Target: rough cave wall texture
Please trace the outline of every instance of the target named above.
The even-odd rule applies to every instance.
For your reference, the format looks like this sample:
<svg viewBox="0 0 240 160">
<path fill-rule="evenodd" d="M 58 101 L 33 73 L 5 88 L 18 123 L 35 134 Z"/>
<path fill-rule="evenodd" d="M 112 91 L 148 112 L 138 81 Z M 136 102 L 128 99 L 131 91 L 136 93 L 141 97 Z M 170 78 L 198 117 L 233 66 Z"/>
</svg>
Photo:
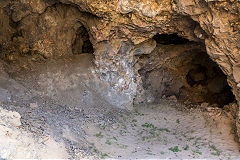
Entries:
<svg viewBox="0 0 240 160">
<path fill-rule="evenodd" d="M 108 84 L 118 94 L 124 95 L 124 103 L 120 103 L 119 106 L 131 109 L 133 102 L 133 98 L 136 103 L 144 100 L 142 96 L 144 91 L 141 85 L 141 79 L 138 73 L 138 67 L 134 66 L 136 59 L 135 55 L 146 54 L 150 54 L 156 46 L 156 42 L 151 38 L 156 34 L 169 33 L 175 33 L 192 41 L 201 42 L 205 42 L 207 52 L 212 60 L 217 63 L 228 78 L 228 82 L 232 88 L 238 102 L 240 102 L 240 49 L 238 44 L 240 40 L 240 22 L 239 18 L 240 2 L 237 0 L 12 0 L 0 1 L 0 51 L 6 55 L 10 55 L 8 59 L 13 59 L 17 52 L 30 52 L 37 53 L 45 57 L 65 55 L 72 53 L 72 45 L 76 37 L 76 32 L 79 27 L 84 25 L 88 32 L 95 51 L 96 75 Z M 236 123 L 240 135 L 240 112 Z"/>
</svg>

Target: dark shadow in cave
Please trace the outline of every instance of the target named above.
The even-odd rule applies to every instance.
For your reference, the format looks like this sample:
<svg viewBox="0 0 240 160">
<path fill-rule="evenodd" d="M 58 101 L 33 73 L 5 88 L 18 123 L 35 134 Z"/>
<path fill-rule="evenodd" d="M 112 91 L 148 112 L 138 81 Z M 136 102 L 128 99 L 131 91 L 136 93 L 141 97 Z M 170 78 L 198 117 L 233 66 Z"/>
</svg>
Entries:
<svg viewBox="0 0 240 160">
<path fill-rule="evenodd" d="M 202 52 L 204 53 L 200 53 L 194 57 L 191 63 L 195 66 L 187 72 L 186 79 L 186 80 L 189 85 L 193 88 L 203 88 L 207 91 L 205 95 L 201 94 L 203 95 L 205 101 L 211 104 L 217 104 L 221 107 L 230 103 L 234 101 L 235 99 L 230 86 L 229 86 L 227 81 L 227 77 L 222 71 L 217 64 L 210 59 L 206 52 Z"/>
<path fill-rule="evenodd" d="M 189 40 L 178 36 L 175 32 L 174 34 L 157 34 L 152 38 L 159 44 L 167 45 L 172 44 L 176 45 L 179 44 L 183 44 L 189 42 Z"/>
<path fill-rule="evenodd" d="M 140 66 L 143 67 L 139 70 L 139 74 L 141 75 L 143 83 L 143 88 L 153 95 L 155 102 L 159 101 L 163 95 L 169 97 L 167 96 L 175 95 L 180 101 L 184 101 L 189 98 L 193 103 L 201 103 L 206 102 L 210 104 L 217 104 L 220 108 L 227 104 L 234 102 L 235 98 L 230 87 L 227 82 L 227 77 L 222 71 L 216 63 L 210 58 L 205 49 L 205 45 L 201 43 L 192 42 L 184 38 L 180 37 L 176 34 L 156 34 L 153 38 L 158 43 L 157 47 L 153 53 L 149 55 L 143 55 L 139 57 Z"/>
<path fill-rule="evenodd" d="M 92 54 L 94 53 L 94 49 L 92 44 L 89 38 L 89 36 L 88 32 L 84 26 L 80 26 L 76 32 L 76 37 L 74 42 L 72 46 L 72 53 L 75 54 L 80 54 L 87 53 Z"/>
</svg>

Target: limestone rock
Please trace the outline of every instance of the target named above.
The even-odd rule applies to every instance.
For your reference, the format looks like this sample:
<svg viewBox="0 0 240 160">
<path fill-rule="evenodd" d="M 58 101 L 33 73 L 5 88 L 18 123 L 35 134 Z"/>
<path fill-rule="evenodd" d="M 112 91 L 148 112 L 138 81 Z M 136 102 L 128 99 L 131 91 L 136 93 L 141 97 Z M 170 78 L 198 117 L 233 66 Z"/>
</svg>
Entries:
<svg viewBox="0 0 240 160">
<path fill-rule="evenodd" d="M 132 52 L 133 52 L 133 56 L 134 55 L 148 54 L 152 53 L 153 49 L 154 50 L 156 46 L 156 41 L 154 40 L 148 40 L 147 42 L 143 42 L 135 46 L 135 47 Z"/>
<path fill-rule="evenodd" d="M 240 35 L 240 24 L 239 20 L 240 8 L 240 1 L 218 0 L 147 0 L 75 0 L 17 0 L 13 1 L 9 0 L 0 1 L 0 47 L 1 57 L 11 60 L 16 60 L 17 54 L 36 54 L 41 55 L 45 58 L 72 54 L 72 47 L 76 38 L 76 32 L 79 27 L 84 26 L 89 34 L 90 40 L 93 45 L 96 65 L 95 72 L 99 79 L 104 80 L 115 93 L 111 95 L 122 95 L 125 100 L 124 104 L 132 104 L 134 99 L 139 93 L 143 93 L 141 76 L 133 67 L 136 59 L 136 55 L 143 54 L 150 54 L 155 47 L 152 37 L 157 34 L 169 34 L 176 33 L 180 36 L 196 42 L 205 43 L 207 52 L 211 59 L 216 62 L 228 78 L 228 82 L 232 88 L 237 101 L 240 102 L 240 81 L 239 70 L 240 51 L 239 47 Z"/>
</svg>

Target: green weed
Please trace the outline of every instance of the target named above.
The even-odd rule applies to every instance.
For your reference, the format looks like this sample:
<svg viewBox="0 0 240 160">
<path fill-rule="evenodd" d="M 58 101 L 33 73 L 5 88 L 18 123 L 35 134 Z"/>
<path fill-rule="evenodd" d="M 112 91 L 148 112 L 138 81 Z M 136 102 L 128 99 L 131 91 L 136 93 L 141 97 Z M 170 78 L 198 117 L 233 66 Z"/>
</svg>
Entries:
<svg viewBox="0 0 240 160">
<path fill-rule="evenodd" d="M 135 119 L 132 120 L 133 124 L 134 123 L 138 121 Z"/>
<path fill-rule="evenodd" d="M 100 138 L 104 137 L 103 136 L 101 132 L 100 132 L 94 135 L 97 137 Z"/>
<path fill-rule="evenodd" d="M 137 109 L 135 112 L 135 115 L 140 116 L 144 116 L 144 114 L 140 113 Z"/>
<path fill-rule="evenodd" d="M 125 149 L 129 146 L 126 145 L 120 144 L 117 144 L 120 148 Z"/>
<path fill-rule="evenodd" d="M 170 132 L 170 130 L 166 128 L 159 128 L 158 130 L 162 132 L 162 131 L 169 132 Z"/>
<path fill-rule="evenodd" d="M 143 127 L 156 129 L 157 127 L 156 128 L 153 124 L 149 123 L 146 123 L 141 126 Z"/>
<path fill-rule="evenodd" d="M 179 146 L 175 146 L 173 149 L 173 147 L 169 148 L 170 151 L 175 152 L 181 152 L 181 150 L 177 147 Z"/>
<path fill-rule="evenodd" d="M 150 152 L 146 153 L 149 155 L 153 155 L 154 154 Z"/>
<path fill-rule="evenodd" d="M 101 153 L 101 159 L 103 159 L 109 156 L 107 155 L 109 154 L 103 153 L 105 154 Z"/>
<path fill-rule="evenodd" d="M 110 140 L 106 140 L 105 144 L 111 145 L 111 144 Z"/>
<path fill-rule="evenodd" d="M 218 149 L 217 148 L 215 145 L 210 145 L 210 147 L 209 145 L 210 149 L 214 150 L 216 152 L 212 152 L 211 154 L 217 156 L 219 156 L 220 155 L 222 151 Z"/>
<path fill-rule="evenodd" d="M 184 151 L 185 149 L 186 151 L 189 149 L 189 145 L 187 145 L 184 147 Z"/>
<path fill-rule="evenodd" d="M 98 153 L 98 150 L 96 149 L 93 150 L 94 153 Z"/>
<path fill-rule="evenodd" d="M 194 153 L 196 153 L 202 155 L 202 152 L 198 149 L 194 150 L 191 151 Z"/>
<path fill-rule="evenodd" d="M 177 124 L 180 124 L 180 120 L 178 118 L 176 121 Z"/>
</svg>

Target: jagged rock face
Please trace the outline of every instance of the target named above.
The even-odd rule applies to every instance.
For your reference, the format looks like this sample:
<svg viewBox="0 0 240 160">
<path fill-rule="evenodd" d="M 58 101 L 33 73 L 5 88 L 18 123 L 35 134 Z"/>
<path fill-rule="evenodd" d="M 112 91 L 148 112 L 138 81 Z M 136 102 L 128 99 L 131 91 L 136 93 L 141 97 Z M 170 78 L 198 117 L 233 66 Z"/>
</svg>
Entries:
<svg viewBox="0 0 240 160">
<path fill-rule="evenodd" d="M 228 78 L 228 82 L 232 88 L 238 102 L 240 101 L 240 61 L 239 47 L 238 43 L 240 39 L 240 23 L 239 18 L 240 2 L 232 0 L 49 0 L 13 0 L 0 1 L 0 19 L 1 23 L 0 28 L 0 51 L 6 55 L 10 55 L 10 60 L 19 53 L 35 53 L 45 57 L 58 56 L 72 54 L 72 46 L 76 40 L 78 28 L 84 25 L 88 32 L 90 40 L 94 47 L 95 53 L 96 75 L 105 82 L 118 94 L 124 95 L 124 103 L 119 104 L 120 107 L 131 108 L 134 98 L 136 103 L 143 101 L 140 94 L 144 94 L 144 90 L 141 84 L 141 78 L 136 67 L 133 67 L 136 61 L 136 55 L 143 54 L 150 54 L 157 44 L 151 38 L 156 34 L 171 33 L 175 33 L 192 41 L 203 43 L 205 42 L 207 52 L 211 59 L 216 62 Z M 237 122 L 237 126 L 240 130 L 240 120 L 238 117 Z"/>
</svg>

